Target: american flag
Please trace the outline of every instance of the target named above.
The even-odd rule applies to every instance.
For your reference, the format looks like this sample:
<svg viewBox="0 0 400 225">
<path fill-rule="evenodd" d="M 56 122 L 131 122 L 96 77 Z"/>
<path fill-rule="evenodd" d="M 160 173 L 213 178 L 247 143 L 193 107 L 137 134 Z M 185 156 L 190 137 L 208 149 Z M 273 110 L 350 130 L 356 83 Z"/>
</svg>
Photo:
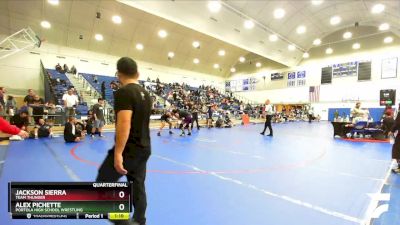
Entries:
<svg viewBox="0 0 400 225">
<path fill-rule="evenodd" d="M 320 92 L 320 86 L 310 86 L 309 89 L 309 101 L 312 102 L 319 102 Z"/>
</svg>

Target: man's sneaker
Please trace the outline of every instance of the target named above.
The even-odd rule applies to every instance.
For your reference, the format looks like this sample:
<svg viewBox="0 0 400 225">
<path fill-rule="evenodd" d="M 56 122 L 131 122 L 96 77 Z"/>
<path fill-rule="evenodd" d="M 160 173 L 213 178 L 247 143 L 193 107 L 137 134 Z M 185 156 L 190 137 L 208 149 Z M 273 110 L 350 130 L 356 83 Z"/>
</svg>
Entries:
<svg viewBox="0 0 400 225">
<path fill-rule="evenodd" d="M 181 136 L 182 137 L 186 136 L 185 133 L 181 133 L 180 137 Z"/>
<path fill-rule="evenodd" d="M 94 136 L 92 133 L 90 136 L 93 140 Z"/>
<path fill-rule="evenodd" d="M 259 133 L 262 135 L 265 135 L 265 133 L 263 132 Z"/>
<path fill-rule="evenodd" d="M 191 136 L 191 132 L 189 132 L 188 135 Z"/>
<path fill-rule="evenodd" d="M 266 136 L 273 137 L 273 134 L 270 134 Z"/>
<path fill-rule="evenodd" d="M 99 137 L 106 137 L 104 135 L 100 134 L 99 133 Z"/>
<path fill-rule="evenodd" d="M 172 135 L 174 133 L 172 131 L 168 131 L 170 132 L 168 133 Z"/>
<path fill-rule="evenodd" d="M 157 136 L 161 136 L 161 133 L 159 132 L 158 131 Z"/>
</svg>

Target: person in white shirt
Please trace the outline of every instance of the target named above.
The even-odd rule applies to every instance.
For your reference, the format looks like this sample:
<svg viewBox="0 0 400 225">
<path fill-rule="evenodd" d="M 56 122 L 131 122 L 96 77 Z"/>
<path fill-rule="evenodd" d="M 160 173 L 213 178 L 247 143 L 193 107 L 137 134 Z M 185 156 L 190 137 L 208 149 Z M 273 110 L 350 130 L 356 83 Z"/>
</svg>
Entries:
<svg viewBox="0 0 400 225">
<path fill-rule="evenodd" d="M 74 116 L 75 114 L 74 106 L 75 107 L 78 103 L 79 105 L 79 100 L 77 96 L 73 93 L 73 89 L 69 89 L 67 93 L 68 94 L 64 94 L 62 100 L 64 101 L 64 105 L 66 116 L 67 119 L 70 116 Z"/>
<path fill-rule="evenodd" d="M 364 121 L 365 119 L 366 116 L 368 121 L 368 114 L 369 114 L 367 110 L 365 110 L 361 109 L 361 103 L 359 102 L 357 102 L 355 108 L 354 107 L 351 111 L 351 116 L 353 120 L 353 123 L 356 123 L 360 121 Z"/>
<path fill-rule="evenodd" d="M 272 137 L 273 135 L 273 131 L 271 122 L 273 115 L 273 109 L 269 99 L 267 99 L 265 103 L 265 107 L 266 119 L 264 127 L 264 130 L 259 134 L 264 135 L 267 128 L 268 127 L 270 132 L 268 136 Z"/>
</svg>

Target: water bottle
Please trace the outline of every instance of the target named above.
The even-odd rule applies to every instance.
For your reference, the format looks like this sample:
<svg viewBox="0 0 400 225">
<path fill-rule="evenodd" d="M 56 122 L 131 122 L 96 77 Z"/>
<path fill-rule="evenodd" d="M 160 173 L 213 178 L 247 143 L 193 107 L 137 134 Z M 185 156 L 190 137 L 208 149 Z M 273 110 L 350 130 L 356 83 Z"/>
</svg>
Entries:
<svg viewBox="0 0 400 225">
<path fill-rule="evenodd" d="M 390 135 L 389 138 L 390 145 L 391 143 L 392 145 L 395 143 L 395 139 L 394 135 Z"/>
</svg>

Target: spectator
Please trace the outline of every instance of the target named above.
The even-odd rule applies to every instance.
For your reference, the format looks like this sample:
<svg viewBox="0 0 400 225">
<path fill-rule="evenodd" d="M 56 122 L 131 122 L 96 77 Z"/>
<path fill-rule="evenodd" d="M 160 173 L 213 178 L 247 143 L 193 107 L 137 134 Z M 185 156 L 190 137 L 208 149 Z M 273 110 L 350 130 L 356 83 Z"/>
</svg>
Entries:
<svg viewBox="0 0 400 225">
<path fill-rule="evenodd" d="M 62 72 L 62 68 L 60 64 L 58 63 L 55 67 L 56 71 L 60 73 Z"/>
<path fill-rule="evenodd" d="M 95 121 L 92 110 L 89 110 L 88 113 L 87 120 L 84 121 L 84 126 L 85 124 L 86 130 L 88 135 L 92 136 L 95 134 L 91 131 L 93 130 Z"/>
<path fill-rule="evenodd" d="M 2 107 L 5 108 L 5 97 L 6 89 L 4 87 L 0 87 L 0 105 L 4 106 Z"/>
<path fill-rule="evenodd" d="M 385 111 L 385 113 L 384 117 L 382 121 L 382 129 L 386 137 L 388 136 L 388 135 L 395 123 L 392 112 L 388 111 Z"/>
<path fill-rule="evenodd" d="M 96 75 L 93 75 L 93 78 L 92 76 L 94 83 L 98 84 L 96 83 L 98 83 L 98 79 Z"/>
<path fill-rule="evenodd" d="M 49 101 L 46 105 L 47 111 L 48 119 L 53 122 L 55 121 L 56 110 L 56 106 L 53 101 Z"/>
<path fill-rule="evenodd" d="M 26 95 L 24 99 L 24 103 L 28 106 L 31 104 L 33 104 L 33 100 L 34 100 L 35 93 L 33 89 L 28 89 L 28 95 Z"/>
<path fill-rule="evenodd" d="M 31 131 L 30 136 L 36 138 L 34 139 L 41 138 L 50 137 L 50 139 L 53 135 L 52 131 L 52 127 L 47 123 L 46 124 L 45 120 L 41 118 L 42 119 L 39 119 L 38 123 L 35 127 L 33 131 Z"/>
<path fill-rule="evenodd" d="M 14 115 L 17 110 L 17 105 L 15 100 L 13 96 L 9 95 L 7 98 L 6 105 L 5 110 L 6 108 L 6 113 L 10 115 L 10 116 L 14 116 Z"/>
<path fill-rule="evenodd" d="M 77 70 L 75 66 L 74 65 L 71 67 L 71 71 L 70 72 L 74 75 L 78 74 L 77 73 Z"/>
<path fill-rule="evenodd" d="M 105 124 L 104 111 L 104 99 L 100 98 L 98 99 L 98 103 L 93 106 L 94 128 L 93 126 L 91 137 L 95 137 L 93 136 L 97 128 L 100 137 L 103 137 L 102 132 L 102 130 Z"/>
<path fill-rule="evenodd" d="M 105 99 L 106 95 L 106 87 L 105 82 L 104 80 L 101 84 L 101 91 L 102 99 Z"/>
<path fill-rule="evenodd" d="M 28 133 L 26 131 L 22 130 L 21 130 L 17 127 L 9 124 L 7 121 L 0 117 L 0 131 L 11 135 L 17 135 L 21 137 L 22 138 L 26 138 L 28 137 Z"/>
<path fill-rule="evenodd" d="M 31 104 L 32 109 L 32 114 L 34 118 L 35 124 L 38 124 L 40 118 L 43 118 L 44 112 L 44 100 L 37 95 L 34 96 L 33 104 Z"/>
<path fill-rule="evenodd" d="M 4 109 L 3 105 L 0 104 L 0 117 L 4 118 L 5 116 L 6 118 L 7 114 L 5 108 Z"/>
<path fill-rule="evenodd" d="M 63 67 L 63 72 L 66 73 L 70 72 L 69 71 L 69 69 L 67 65 L 65 63 Z"/>
<path fill-rule="evenodd" d="M 76 126 L 76 118 L 71 116 L 69 118 L 68 116 L 68 121 L 65 125 L 64 132 L 64 138 L 65 142 L 77 142 L 81 141 L 82 136 L 83 138 L 82 134 L 77 131 Z"/>
<path fill-rule="evenodd" d="M 63 95 L 62 99 L 64 102 L 65 114 L 67 118 L 75 115 L 75 108 L 74 108 L 78 103 L 79 105 L 79 100 L 77 96 L 73 93 L 73 89 L 69 89 L 67 93 Z"/>
<path fill-rule="evenodd" d="M 11 119 L 11 124 L 16 126 L 17 127 L 22 130 L 27 131 L 27 127 L 29 124 L 29 119 L 28 112 L 24 111 L 20 111 L 18 114 L 14 115 Z"/>
</svg>

